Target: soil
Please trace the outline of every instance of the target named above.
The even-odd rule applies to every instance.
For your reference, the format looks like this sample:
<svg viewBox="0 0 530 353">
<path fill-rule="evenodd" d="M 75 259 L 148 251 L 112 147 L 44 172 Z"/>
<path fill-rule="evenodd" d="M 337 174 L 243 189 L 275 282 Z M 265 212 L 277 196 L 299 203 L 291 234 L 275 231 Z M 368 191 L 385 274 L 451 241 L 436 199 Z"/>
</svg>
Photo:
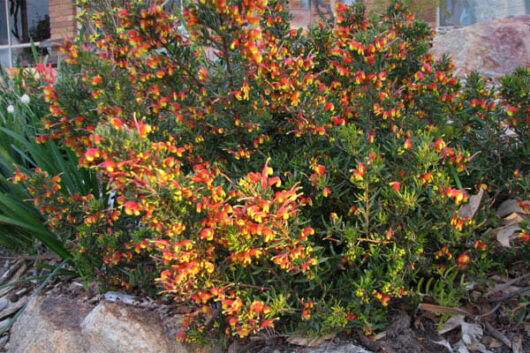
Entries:
<svg viewBox="0 0 530 353">
<path fill-rule="evenodd" d="M 492 286 L 477 287 L 470 294 L 471 299 L 466 307 L 457 309 L 472 314 L 465 318 L 465 323 L 476 324 L 484 331 L 479 343 L 466 345 L 467 352 L 514 353 L 530 352 L 530 316 L 528 308 L 530 274 L 521 270 L 511 272 L 511 278 L 492 277 Z M 459 326 L 441 335 L 437 332 L 440 325 L 440 316 L 432 311 L 413 308 L 403 308 L 390 314 L 387 329 L 374 337 L 366 337 L 361 330 L 345 335 L 339 335 L 320 347 L 338 347 L 350 344 L 362 347 L 371 352 L 386 353 L 447 353 L 451 352 L 442 342 L 454 348 L 463 337 Z M 23 258 L 11 256 L 0 248 L 0 286 L 25 279 L 30 279 L 11 286 L 0 288 L 0 331 L 17 312 L 2 316 L 9 308 L 21 300 L 29 299 L 44 279 L 33 280 L 29 278 L 48 274 L 48 270 L 31 266 L 36 260 L 31 257 Z M 288 344 L 285 336 L 276 336 L 271 333 L 240 343 L 232 344 L 228 353 L 252 352 L 261 353 L 278 353 L 327 352 L 327 349 L 316 350 L 312 348 Z M 59 276 L 49 282 L 44 290 L 53 301 L 53 294 L 70 297 L 73 303 L 80 300 L 93 304 L 101 299 L 94 287 L 86 291 L 76 278 Z M 174 316 L 170 304 L 165 301 L 151 301 L 155 311 L 169 318 Z M 7 352 L 9 345 L 9 330 L 0 335 L 0 352 Z M 59 259 L 45 256 L 38 260 L 53 266 L 59 265 Z M 55 312 L 49 314 L 60 320 L 60 313 Z M 63 325 L 73 325 L 77 323 L 70 322 Z M 460 353 L 466 350 L 453 350 Z M 65 306 L 73 304 L 64 303 Z"/>
</svg>

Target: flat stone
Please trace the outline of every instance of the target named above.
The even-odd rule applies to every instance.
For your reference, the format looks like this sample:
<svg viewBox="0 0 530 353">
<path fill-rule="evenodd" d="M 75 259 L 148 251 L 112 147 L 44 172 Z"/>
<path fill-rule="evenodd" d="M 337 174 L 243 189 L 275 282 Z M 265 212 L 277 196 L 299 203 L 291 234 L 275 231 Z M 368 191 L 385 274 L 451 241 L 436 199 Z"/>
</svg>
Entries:
<svg viewBox="0 0 530 353">
<path fill-rule="evenodd" d="M 9 353 L 118 353 L 131 352 L 154 353 L 213 353 L 217 351 L 213 348 L 180 344 L 173 333 L 166 330 L 160 318 L 156 313 L 144 308 L 138 308 L 120 303 L 101 302 L 95 307 L 76 298 L 56 297 L 36 297 L 30 301 L 25 311 L 12 327 L 9 348 Z"/>
<path fill-rule="evenodd" d="M 59 298 L 36 297 L 31 300 L 23 313 L 17 320 L 11 329 L 9 352 L 14 353 L 41 353 L 45 352 L 54 353 L 85 353 L 89 352 L 88 342 L 81 332 L 80 323 L 90 310 L 90 306 Z"/>
<path fill-rule="evenodd" d="M 90 347 L 97 347 L 100 351 L 108 353 L 131 352 L 160 353 L 162 352 L 173 353 L 188 353 L 188 350 L 176 341 L 176 338 L 166 335 L 155 314 L 147 311 L 115 303 L 101 302 L 85 319 L 82 324 L 82 332 L 87 337 Z"/>
</svg>

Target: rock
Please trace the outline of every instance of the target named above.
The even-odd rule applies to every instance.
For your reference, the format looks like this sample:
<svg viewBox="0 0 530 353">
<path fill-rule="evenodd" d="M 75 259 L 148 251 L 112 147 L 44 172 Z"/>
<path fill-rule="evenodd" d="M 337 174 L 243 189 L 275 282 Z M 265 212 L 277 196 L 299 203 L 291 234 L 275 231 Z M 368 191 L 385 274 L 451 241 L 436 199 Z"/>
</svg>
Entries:
<svg viewBox="0 0 530 353">
<path fill-rule="evenodd" d="M 176 341 L 175 334 L 171 331 L 171 322 L 165 323 L 156 312 L 140 307 L 126 305 L 119 301 L 113 302 L 103 301 L 94 306 L 79 299 L 64 296 L 52 297 L 39 296 L 30 300 L 26 309 L 11 329 L 8 353 L 126 353 L 131 352 L 154 353 L 219 353 L 225 351 L 220 347 L 203 347 L 182 344 Z M 306 353 L 372 353 L 360 347 L 352 344 L 327 342 L 316 348 L 302 347 Z M 292 352 L 292 349 L 286 350 L 276 347 L 267 347 L 267 352 Z"/>
<path fill-rule="evenodd" d="M 115 303 L 101 302 L 97 307 L 93 309 L 81 324 L 83 333 L 87 337 L 90 347 L 98 347 L 98 352 L 114 353 L 129 352 L 158 353 L 188 353 L 188 350 L 176 341 L 176 338 L 171 336 L 164 332 L 163 328 L 160 324 L 160 319 L 153 313 L 119 304 Z"/>
<path fill-rule="evenodd" d="M 11 329 L 10 344 L 10 348 L 9 352 L 16 353 L 39 353 L 43 352 L 56 353 L 62 352 L 81 353 L 89 352 L 87 339 L 81 335 L 81 330 L 80 323 L 92 308 L 81 303 L 75 303 L 62 298 L 57 298 L 35 297 L 29 303 L 22 315 L 20 316 Z"/>
<path fill-rule="evenodd" d="M 104 294 L 103 297 L 106 302 L 119 302 L 117 301 L 124 303 L 124 304 L 133 305 L 140 302 L 138 297 L 131 295 L 123 293 L 113 291 L 109 291 Z"/>
<path fill-rule="evenodd" d="M 11 328 L 10 347 L 9 351 L 14 353 L 61 352 L 87 352 L 87 344 L 85 339 L 81 335 L 81 329 L 80 324 L 90 309 L 79 305 L 74 305 L 70 302 L 66 300 L 40 297 L 36 297 L 30 301 L 26 309 Z"/>
<path fill-rule="evenodd" d="M 176 341 L 174 334 L 169 333 L 164 327 L 158 315 L 146 309 L 133 307 L 118 303 L 101 302 L 95 307 L 76 299 L 61 297 L 36 297 L 30 301 L 26 309 L 11 329 L 10 346 L 9 353 L 118 353 L 131 352 L 154 353 L 213 353 L 212 349 L 208 348 L 184 345 Z"/>
<path fill-rule="evenodd" d="M 512 72 L 518 67 L 530 65 L 530 14 L 516 17 L 505 19 L 497 19 L 451 30 L 444 34 L 436 35 L 433 41 L 432 53 L 439 59 L 444 53 L 454 58 L 457 67 L 456 76 L 463 76 L 473 69 L 488 76 L 495 77 L 501 76 Z"/>
</svg>

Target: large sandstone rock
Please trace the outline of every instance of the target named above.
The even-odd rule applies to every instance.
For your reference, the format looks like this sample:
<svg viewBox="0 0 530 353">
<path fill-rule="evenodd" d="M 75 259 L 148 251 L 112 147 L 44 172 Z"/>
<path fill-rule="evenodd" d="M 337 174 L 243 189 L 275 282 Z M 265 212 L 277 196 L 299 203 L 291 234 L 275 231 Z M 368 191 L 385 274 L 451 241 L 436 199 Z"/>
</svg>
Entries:
<svg viewBox="0 0 530 353">
<path fill-rule="evenodd" d="M 127 353 L 131 352 L 154 353 L 198 353 L 213 352 L 213 349 L 189 346 L 178 343 L 173 335 L 165 330 L 158 315 L 145 309 L 136 308 L 117 303 L 101 302 L 95 307 L 79 301 L 67 298 L 37 297 L 31 301 L 26 309 L 11 330 L 9 353 Z"/>
<path fill-rule="evenodd" d="M 185 347 L 177 342 L 175 337 L 168 334 L 160 324 L 160 318 L 154 313 L 131 307 L 114 303 L 100 302 L 85 318 L 81 324 L 82 334 L 87 340 L 90 353 L 102 352 L 109 353 L 134 352 L 157 353 L 189 353 L 190 351 Z"/>
<path fill-rule="evenodd" d="M 91 309 L 90 306 L 79 303 L 73 303 L 67 300 L 56 298 L 38 297 L 30 301 L 23 314 L 20 316 L 11 329 L 11 333 L 9 346 L 10 348 L 9 352 L 18 353 L 40 353 L 44 352 L 57 353 L 61 352 L 84 353 L 89 352 L 87 340 L 82 336 L 80 324 Z"/>
<path fill-rule="evenodd" d="M 152 311 L 116 302 L 101 302 L 95 306 L 74 298 L 62 297 L 36 297 L 30 301 L 28 306 L 12 328 L 9 345 L 9 353 L 184 353 L 220 353 L 228 351 L 220 347 L 205 347 L 179 344 L 172 333 L 168 332 L 167 325 L 163 325 L 160 317 Z M 312 348 L 300 346 L 294 349 L 286 346 L 266 347 L 260 352 L 283 352 L 304 351 L 308 353 L 372 353 L 354 344 L 335 344 L 331 342 L 324 342 L 320 346 Z M 240 348 L 227 350 L 241 353 L 246 350 Z"/>
<path fill-rule="evenodd" d="M 456 74 L 461 77 L 471 70 L 475 70 L 492 77 L 498 77 L 514 71 L 517 67 L 530 65 L 530 14 L 507 19 L 497 19 L 452 30 L 444 34 L 436 35 L 433 41 L 432 53 L 438 58 L 445 53 L 454 58 L 457 69 Z"/>
</svg>

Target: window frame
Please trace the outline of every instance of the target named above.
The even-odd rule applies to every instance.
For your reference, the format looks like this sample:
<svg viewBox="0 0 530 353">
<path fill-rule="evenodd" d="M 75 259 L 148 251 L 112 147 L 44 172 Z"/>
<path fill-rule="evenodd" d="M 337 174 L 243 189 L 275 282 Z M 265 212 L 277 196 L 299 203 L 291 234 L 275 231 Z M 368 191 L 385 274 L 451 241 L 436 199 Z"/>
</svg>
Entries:
<svg viewBox="0 0 530 353">
<path fill-rule="evenodd" d="M 33 44 L 35 47 L 48 48 L 53 48 L 53 43 L 49 42 L 42 41 L 25 43 L 13 44 L 12 40 L 11 27 L 11 21 L 9 13 L 9 7 L 8 0 L 3 0 L 5 9 L 5 13 L 7 30 L 7 36 L 8 44 L 0 44 L 0 51 L 7 49 L 8 53 L 8 64 L 5 68 L 14 68 L 13 61 L 13 50 L 16 49 L 27 48 L 31 48 Z M 49 14 L 49 8 L 48 11 Z"/>
</svg>

